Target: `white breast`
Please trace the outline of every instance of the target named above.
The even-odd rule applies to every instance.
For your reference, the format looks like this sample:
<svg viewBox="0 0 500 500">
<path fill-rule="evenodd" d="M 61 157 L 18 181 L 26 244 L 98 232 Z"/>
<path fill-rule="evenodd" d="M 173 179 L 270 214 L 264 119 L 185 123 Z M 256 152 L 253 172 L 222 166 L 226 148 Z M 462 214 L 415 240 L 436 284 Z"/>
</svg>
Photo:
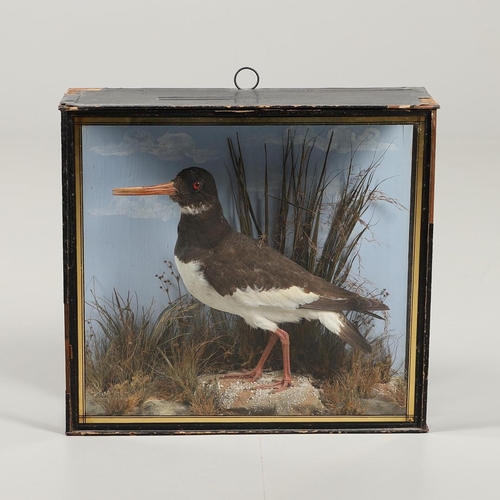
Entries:
<svg viewBox="0 0 500 500">
<path fill-rule="evenodd" d="M 174 257 L 177 268 L 187 290 L 197 299 L 210 307 L 223 311 L 238 314 L 231 306 L 231 303 L 217 292 L 214 288 L 209 285 L 200 269 L 200 264 L 196 261 L 185 263 Z"/>
<path fill-rule="evenodd" d="M 241 316 L 251 326 L 273 331 L 277 328 L 277 323 L 286 322 L 296 322 L 303 318 L 310 319 L 318 319 L 318 313 L 312 310 L 298 309 L 300 305 L 313 302 L 320 297 L 316 294 L 305 292 L 302 288 L 295 286 L 285 289 L 256 290 L 249 287 L 245 289 L 240 289 L 230 295 L 222 296 L 208 283 L 200 269 L 199 261 L 185 263 L 176 258 L 175 262 L 178 270 L 188 291 L 196 298 L 205 304 L 213 308 Z"/>
</svg>

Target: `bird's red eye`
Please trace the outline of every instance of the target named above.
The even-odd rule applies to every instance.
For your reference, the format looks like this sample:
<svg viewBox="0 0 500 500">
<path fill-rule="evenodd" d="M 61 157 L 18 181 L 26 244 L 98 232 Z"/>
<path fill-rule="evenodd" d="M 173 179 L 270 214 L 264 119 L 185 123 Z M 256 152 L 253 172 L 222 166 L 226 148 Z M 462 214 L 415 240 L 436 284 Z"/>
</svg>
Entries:
<svg viewBox="0 0 500 500">
<path fill-rule="evenodd" d="M 192 186 L 195 191 L 199 191 L 201 189 L 202 185 L 203 184 L 199 181 L 194 181 Z"/>
</svg>

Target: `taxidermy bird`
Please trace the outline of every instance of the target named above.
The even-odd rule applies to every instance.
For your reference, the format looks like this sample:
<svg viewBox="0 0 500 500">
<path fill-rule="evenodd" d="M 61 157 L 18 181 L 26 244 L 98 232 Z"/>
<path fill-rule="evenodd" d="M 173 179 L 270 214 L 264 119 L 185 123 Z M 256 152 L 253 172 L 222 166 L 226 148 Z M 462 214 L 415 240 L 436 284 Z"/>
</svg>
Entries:
<svg viewBox="0 0 500 500">
<path fill-rule="evenodd" d="M 215 309 L 241 316 L 252 328 L 260 328 L 269 332 L 269 341 L 254 370 L 237 375 L 255 382 L 261 377 L 264 364 L 277 340 L 281 343 L 283 362 L 283 377 L 281 381 L 264 387 L 280 391 L 292 385 L 288 333 L 278 325 L 283 323 L 318 320 L 328 329 L 353 347 L 367 353 L 371 351 L 371 346 L 361 334 L 345 317 L 344 311 L 356 311 L 383 319 L 372 312 L 389 310 L 387 306 L 378 300 L 363 297 L 355 293 L 336 286 L 310 273 L 277 251 L 259 241 L 235 231 L 224 217 L 213 176 L 204 169 L 193 167 L 182 170 L 173 181 L 155 186 L 119 188 L 113 190 L 113 195 L 169 195 L 172 200 L 180 205 L 181 213 L 174 253 L 176 266 L 188 291 L 201 302 Z"/>
</svg>

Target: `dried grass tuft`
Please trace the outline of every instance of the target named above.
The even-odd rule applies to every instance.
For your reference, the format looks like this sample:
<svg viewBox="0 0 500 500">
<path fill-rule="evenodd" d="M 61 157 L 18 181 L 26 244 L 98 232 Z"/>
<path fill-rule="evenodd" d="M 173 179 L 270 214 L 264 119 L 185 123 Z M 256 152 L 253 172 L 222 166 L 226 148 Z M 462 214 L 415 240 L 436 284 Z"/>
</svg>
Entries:
<svg viewBox="0 0 500 500">
<path fill-rule="evenodd" d="M 220 394 L 215 384 L 206 383 L 204 384 L 199 384 L 191 398 L 190 404 L 190 408 L 193 414 L 200 416 L 213 416 L 221 414 L 222 410 L 222 406 L 220 398 Z"/>
<path fill-rule="evenodd" d="M 155 392 L 155 386 L 152 382 L 149 376 L 143 375 L 136 375 L 130 380 L 126 380 L 111 386 L 104 392 L 93 394 L 95 401 L 102 406 L 106 415 L 126 415 L 132 413 L 149 398 L 154 396 Z"/>
</svg>

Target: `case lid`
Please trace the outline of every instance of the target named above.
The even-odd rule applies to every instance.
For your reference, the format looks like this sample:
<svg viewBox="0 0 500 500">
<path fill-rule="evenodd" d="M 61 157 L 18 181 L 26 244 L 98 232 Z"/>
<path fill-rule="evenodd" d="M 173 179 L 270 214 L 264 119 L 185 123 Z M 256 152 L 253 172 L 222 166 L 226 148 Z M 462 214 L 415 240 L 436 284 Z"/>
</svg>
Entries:
<svg viewBox="0 0 500 500">
<path fill-rule="evenodd" d="M 423 87 L 402 87 L 398 88 L 357 88 L 263 89 L 247 90 L 212 88 L 195 89 L 185 88 L 146 89 L 120 88 L 77 88 L 69 89 L 62 99 L 59 108 L 64 111 L 96 111 L 100 109 L 133 108 L 164 109 L 173 108 L 177 109 L 186 108 L 274 108 L 287 107 L 303 109 L 314 108 L 433 109 L 440 108 Z"/>
</svg>

